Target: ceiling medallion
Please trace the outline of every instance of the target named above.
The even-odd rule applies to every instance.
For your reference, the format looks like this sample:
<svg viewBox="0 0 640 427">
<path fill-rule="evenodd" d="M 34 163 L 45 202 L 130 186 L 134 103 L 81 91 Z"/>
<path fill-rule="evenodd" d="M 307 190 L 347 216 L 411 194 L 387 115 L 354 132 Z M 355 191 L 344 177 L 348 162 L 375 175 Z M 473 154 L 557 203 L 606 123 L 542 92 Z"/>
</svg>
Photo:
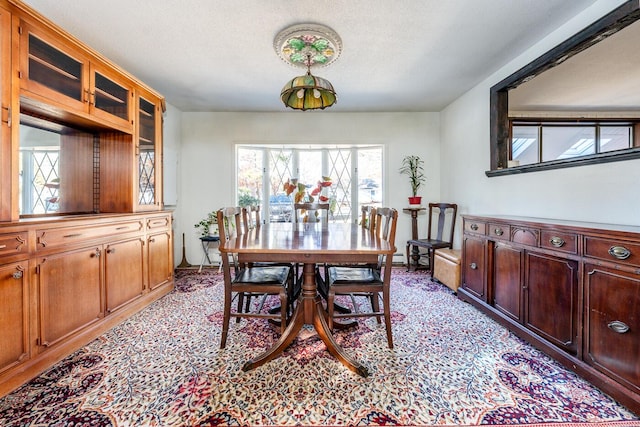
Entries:
<svg viewBox="0 0 640 427">
<path fill-rule="evenodd" d="M 342 51 L 342 43 L 340 37 L 332 30 L 325 26 L 317 24 L 300 24 L 288 28 L 280 32 L 274 40 L 274 47 L 278 55 L 282 59 L 289 64 L 307 69 L 306 75 L 295 77 L 284 85 L 280 95 L 285 106 L 296 110 L 309 110 L 322 109 L 332 106 L 337 100 L 335 91 L 331 83 L 326 79 L 312 75 L 311 66 L 327 66 L 336 60 Z"/>
<path fill-rule="evenodd" d="M 327 66 L 336 60 L 339 56 L 342 50 L 342 43 L 341 39 L 335 31 L 328 27 L 320 24 L 299 24 L 287 28 L 279 32 L 274 39 L 274 48 L 279 57 L 291 65 L 303 68 L 318 66 Z"/>
</svg>

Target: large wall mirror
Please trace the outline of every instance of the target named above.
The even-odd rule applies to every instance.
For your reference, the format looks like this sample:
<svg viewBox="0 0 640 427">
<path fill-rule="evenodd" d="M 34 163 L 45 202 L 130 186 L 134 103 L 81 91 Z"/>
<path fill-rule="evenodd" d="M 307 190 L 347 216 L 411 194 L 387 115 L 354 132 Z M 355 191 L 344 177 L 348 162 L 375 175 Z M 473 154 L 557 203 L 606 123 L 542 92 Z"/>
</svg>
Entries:
<svg viewBox="0 0 640 427">
<path fill-rule="evenodd" d="M 640 54 L 636 45 L 640 39 L 640 1 L 631 0 L 492 87 L 490 95 L 491 145 L 491 164 L 486 176 L 495 176 L 640 158 Z"/>
</svg>

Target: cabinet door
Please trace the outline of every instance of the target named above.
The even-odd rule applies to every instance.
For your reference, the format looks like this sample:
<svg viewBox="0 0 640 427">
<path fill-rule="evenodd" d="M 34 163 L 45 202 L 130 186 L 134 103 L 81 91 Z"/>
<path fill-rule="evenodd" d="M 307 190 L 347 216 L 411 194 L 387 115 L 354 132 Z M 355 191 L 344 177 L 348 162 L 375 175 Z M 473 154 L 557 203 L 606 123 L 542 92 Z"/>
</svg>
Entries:
<svg viewBox="0 0 640 427">
<path fill-rule="evenodd" d="M 522 322 L 522 285 L 524 266 L 524 258 L 522 250 L 500 243 L 496 243 L 494 247 L 494 282 L 493 295 L 494 299 L 493 303 L 494 307 L 509 317 L 519 322 Z"/>
<path fill-rule="evenodd" d="M 148 277 L 149 289 L 152 290 L 171 280 L 173 269 L 172 255 L 173 253 L 170 234 L 169 231 L 151 235 L 148 239 Z"/>
<path fill-rule="evenodd" d="M 525 326 L 544 338 L 574 355 L 577 351 L 577 343 L 579 327 L 578 322 L 578 265 L 576 261 L 535 253 L 527 252 L 526 261 L 525 290 Z"/>
<path fill-rule="evenodd" d="M 40 258 L 36 267 L 36 272 L 38 283 L 39 302 L 38 306 L 39 338 L 39 346 L 49 347 L 66 338 L 103 317 L 102 304 L 100 248 L 93 247 Z"/>
<path fill-rule="evenodd" d="M 30 97 L 40 100 L 45 99 L 55 105 L 68 107 L 77 111 L 88 112 L 87 104 L 89 100 L 88 83 L 88 59 L 81 54 L 79 50 L 47 31 L 38 29 L 22 19 L 19 24 L 20 42 L 20 81 L 21 89 L 30 92 Z"/>
<path fill-rule="evenodd" d="M 132 113 L 133 109 L 133 96 L 134 96 L 132 84 L 124 79 L 116 73 L 106 68 L 100 68 L 93 63 L 90 69 L 90 106 L 89 113 L 118 127 L 123 131 L 131 133 L 133 129 Z"/>
<path fill-rule="evenodd" d="M 131 301 L 141 296 L 144 289 L 143 260 L 144 240 L 137 238 L 132 240 L 114 243 L 106 246 L 105 251 L 105 275 L 106 309 L 107 313 L 111 313 Z"/>
<path fill-rule="evenodd" d="M 159 161 L 162 157 L 162 121 L 160 101 L 149 94 L 140 93 L 138 97 L 138 118 L 136 150 L 137 164 L 137 211 L 160 209 L 161 204 L 161 195 L 162 187 Z"/>
<path fill-rule="evenodd" d="M 586 332 L 585 361 L 597 369 L 633 390 L 636 393 L 640 393 L 640 307 L 640 275 L 623 272 L 586 263 L 585 272 L 586 322 L 585 326 Z"/>
<path fill-rule="evenodd" d="M 0 329 L 0 373 L 20 363 L 28 357 L 28 292 L 26 276 L 26 262 L 0 266 L 0 325 L 3 325 Z"/>
<path fill-rule="evenodd" d="M 0 131 L 0 221 L 7 221 L 12 219 L 11 200 L 11 194 L 13 187 L 12 178 L 11 133 L 12 110 L 11 97 L 11 14 L 5 9 L 0 7 L 0 106 L 1 110 Z M 13 191 L 17 191 L 17 185 L 16 185 Z"/>
<path fill-rule="evenodd" d="M 463 245 L 463 258 L 462 275 L 463 273 L 462 287 L 470 293 L 486 302 L 486 261 L 486 244 L 484 239 L 477 238 L 469 236 L 464 236 Z"/>
</svg>

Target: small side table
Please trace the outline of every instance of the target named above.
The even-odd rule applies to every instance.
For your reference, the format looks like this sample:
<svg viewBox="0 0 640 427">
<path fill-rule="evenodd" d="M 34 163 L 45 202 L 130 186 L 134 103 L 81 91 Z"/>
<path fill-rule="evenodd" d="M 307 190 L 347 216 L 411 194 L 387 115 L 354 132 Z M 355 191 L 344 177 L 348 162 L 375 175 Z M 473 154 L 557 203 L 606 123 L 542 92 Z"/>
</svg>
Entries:
<svg viewBox="0 0 640 427">
<path fill-rule="evenodd" d="M 212 265 L 212 261 L 210 260 L 209 255 L 210 245 L 213 243 L 218 243 L 220 239 L 219 240 L 219 236 L 212 236 L 209 235 L 205 236 L 201 236 L 200 238 L 202 246 L 203 252 L 203 256 L 199 267 L 198 272 L 201 272 L 205 261 L 207 261 L 209 265 Z"/>
<path fill-rule="evenodd" d="M 415 208 L 403 208 L 403 212 L 411 215 L 412 227 L 412 239 L 418 239 L 418 224 L 417 220 L 419 212 L 427 210 L 423 207 L 417 207 Z M 420 256 L 419 255 L 419 248 L 414 245 L 411 258 L 407 260 L 407 270 L 409 270 L 411 266 L 411 261 L 412 258 L 417 267 Z"/>
</svg>

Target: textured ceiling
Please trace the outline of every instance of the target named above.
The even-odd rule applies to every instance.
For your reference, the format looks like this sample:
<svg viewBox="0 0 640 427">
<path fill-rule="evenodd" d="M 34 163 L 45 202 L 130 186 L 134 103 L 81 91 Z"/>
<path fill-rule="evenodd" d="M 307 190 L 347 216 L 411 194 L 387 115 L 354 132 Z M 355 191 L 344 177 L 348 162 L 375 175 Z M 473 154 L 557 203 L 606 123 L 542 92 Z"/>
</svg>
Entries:
<svg viewBox="0 0 640 427">
<path fill-rule="evenodd" d="M 333 112 L 404 111 L 439 111 L 514 57 L 593 3 L 595 0 L 338 0 L 331 1 L 289 0 L 24 0 L 29 5 L 102 54 L 164 95 L 169 103 L 183 111 L 286 111 L 279 98 L 282 87 L 289 79 L 304 72 L 283 62 L 275 53 L 273 43 L 275 35 L 287 26 L 303 23 L 321 23 L 334 29 L 343 40 L 343 52 L 336 62 L 312 72 L 331 81 L 338 95 L 338 102 L 329 110 Z"/>
</svg>

